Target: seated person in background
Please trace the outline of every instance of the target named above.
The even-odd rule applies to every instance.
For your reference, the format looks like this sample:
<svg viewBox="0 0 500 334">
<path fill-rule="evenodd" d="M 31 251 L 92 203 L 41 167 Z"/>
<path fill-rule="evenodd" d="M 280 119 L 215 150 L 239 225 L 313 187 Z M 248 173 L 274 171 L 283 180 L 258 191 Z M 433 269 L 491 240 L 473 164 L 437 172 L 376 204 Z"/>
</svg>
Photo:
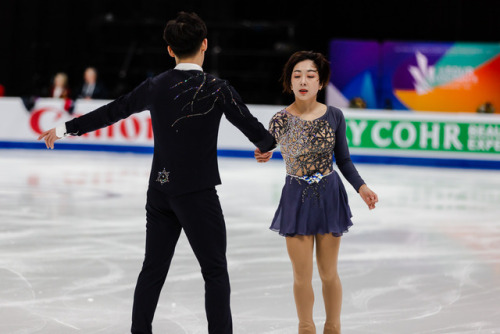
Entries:
<svg viewBox="0 0 500 334">
<path fill-rule="evenodd" d="M 366 109 L 366 102 L 360 97 L 353 97 L 349 102 L 349 108 Z"/>
<path fill-rule="evenodd" d="M 490 102 L 485 102 L 484 104 L 480 105 L 477 109 L 477 113 L 485 113 L 490 114 L 495 113 L 495 109 L 492 103 Z"/>
<path fill-rule="evenodd" d="M 69 98 L 70 94 L 70 91 L 68 87 L 68 78 L 66 74 L 61 72 L 56 74 L 53 80 L 53 85 L 50 92 L 50 97 L 55 98 L 65 98 L 63 99 Z"/>
<path fill-rule="evenodd" d="M 81 88 L 77 97 L 77 98 L 90 99 L 103 99 L 107 98 L 106 91 L 104 87 L 101 83 L 96 80 L 98 75 L 96 69 L 92 67 L 87 67 L 84 73 L 84 83 Z"/>
</svg>

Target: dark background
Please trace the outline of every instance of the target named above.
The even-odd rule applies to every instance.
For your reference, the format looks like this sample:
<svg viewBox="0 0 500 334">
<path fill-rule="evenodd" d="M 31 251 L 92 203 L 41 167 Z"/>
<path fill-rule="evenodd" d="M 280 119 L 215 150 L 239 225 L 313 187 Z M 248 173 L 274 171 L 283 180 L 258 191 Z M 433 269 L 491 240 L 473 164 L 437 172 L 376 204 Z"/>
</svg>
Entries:
<svg viewBox="0 0 500 334">
<path fill-rule="evenodd" d="M 203 69 L 228 80 L 237 88 L 246 103 L 285 104 L 290 98 L 283 95 L 278 81 L 283 65 L 291 53 L 301 49 L 328 53 L 328 41 L 334 38 L 388 40 L 445 41 L 489 41 L 500 42 L 500 1 L 431 0 L 409 1 L 365 1 L 359 0 L 301 1 L 162 1 L 158 0 L 138 1 L 119 0 L 55 1 L 0 0 L 0 81 L 9 96 L 43 96 L 56 72 L 62 71 L 68 73 L 72 88 L 80 85 L 84 68 L 90 65 L 98 68 L 100 80 L 107 86 L 111 99 L 128 91 L 147 77 L 154 75 L 174 66 L 174 62 L 166 53 L 166 46 L 161 37 L 166 20 L 173 18 L 179 10 L 195 11 L 206 21 L 209 31 L 209 49 Z"/>
</svg>

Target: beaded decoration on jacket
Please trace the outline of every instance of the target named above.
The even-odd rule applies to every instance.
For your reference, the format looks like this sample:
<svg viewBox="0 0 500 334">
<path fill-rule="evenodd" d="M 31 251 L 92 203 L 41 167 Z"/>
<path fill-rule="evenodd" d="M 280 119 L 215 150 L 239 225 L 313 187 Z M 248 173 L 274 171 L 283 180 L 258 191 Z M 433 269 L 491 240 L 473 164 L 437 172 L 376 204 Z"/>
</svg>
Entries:
<svg viewBox="0 0 500 334">
<path fill-rule="evenodd" d="M 239 111 L 243 116 L 243 114 L 236 101 L 231 90 L 228 86 L 227 81 L 221 80 L 214 77 L 210 77 L 207 73 L 201 72 L 175 84 L 169 89 L 183 89 L 175 96 L 174 100 L 177 100 L 179 97 L 192 92 L 188 102 L 182 107 L 182 111 L 186 113 L 174 121 L 171 126 L 174 127 L 176 123 L 187 118 L 206 115 L 214 109 L 216 103 L 220 101 L 223 103 L 229 103 L 235 106 Z"/>
<path fill-rule="evenodd" d="M 175 101 L 182 97 L 188 97 L 186 103 L 181 107 L 182 116 L 178 117 L 171 125 L 172 128 L 179 122 L 188 118 L 207 115 L 213 110 L 217 102 L 225 104 L 229 103 L 235 107 L 243 117 L 244 115 L 235 99 L 234 95 L 227 81 L 216 78 L 202 71 L 185 79 L 171 86 L 169 89 L 174 91 L 176 95 L 173 100 Z M 158 172 L 158 176 L 155 182 L 159 182 L 162 186 L 166 183 L 170 182 L 169 178 L 170 172 L 164 169 Z"/>
<path fill-rule="evenodd" d="M 311 121 L 303 119 L 297 116 L 289 114 L 285 109 L 275 115 L 270 121 L 269 130 L 274 137 L 281 148 L 281 152 L 286 165 L 286 173 L 299 182 L 306 182 L 307 185 L 302 194 L 303 201 L 310 191 L 315 197 L 319 197 L 319 187 L 323 178 L 332 172 L 333 158 L 333 151 L 335 144 L 335 133 L 327 120 L 323 117 Z"/>
</svg>

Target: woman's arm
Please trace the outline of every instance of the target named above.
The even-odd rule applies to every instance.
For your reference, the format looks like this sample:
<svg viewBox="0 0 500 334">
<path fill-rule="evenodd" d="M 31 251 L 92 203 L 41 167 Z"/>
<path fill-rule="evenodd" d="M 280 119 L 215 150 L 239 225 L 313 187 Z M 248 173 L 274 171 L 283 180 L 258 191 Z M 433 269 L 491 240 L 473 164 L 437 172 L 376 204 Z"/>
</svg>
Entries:
<svg viewBox="0 0 500 334">
<path fill-rule="evenodd" d="M 359 174 L 357 170 L 352 162 L 349 151 L 347 142 L 346 133 L 346 125 L 344 117 L 341 111 L 337 109 L 337 112 L 335 116 L 337 124 L 335 134 L 335 141 L 334 154 L 337 166 L 343 175 L 347 180 L 354 188 L 358 193 L 361 186 L 365 183 Z"/>
<path fill-rule="evenodd" d="M 344 117 L 341 111 L 339 109 L 337 118 L 338 124 L 336 132 L 335 130 L 336 137 L 336 141 L 334 149 L 334 153 L 337 166 L 344 176 L 359 194 L 368 206 L 370 210 L 375 208 L 375 205 L 378 201 L 378 195 L 369 188 L 361 177 L 351 160 L 346 137 L 346 125 Z"/>
</svg>

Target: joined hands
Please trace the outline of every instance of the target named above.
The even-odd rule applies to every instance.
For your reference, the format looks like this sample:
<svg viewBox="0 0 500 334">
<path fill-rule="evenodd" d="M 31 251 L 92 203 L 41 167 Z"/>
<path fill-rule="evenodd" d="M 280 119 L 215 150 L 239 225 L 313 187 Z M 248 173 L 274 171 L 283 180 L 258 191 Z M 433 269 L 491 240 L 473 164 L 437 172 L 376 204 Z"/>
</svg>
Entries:
<svg viewBox="0 0 500 334">
<path fill-rule="evenodd" d="M 257 161 L 257 162 L 262 163 L 268 162 L 271 158 L 273 154 L 273 152 L 272 151 L 264 153 L 261 152 L 259 148 L 257 148 L 254 152 L 254 156 Z"/>
</svg>

